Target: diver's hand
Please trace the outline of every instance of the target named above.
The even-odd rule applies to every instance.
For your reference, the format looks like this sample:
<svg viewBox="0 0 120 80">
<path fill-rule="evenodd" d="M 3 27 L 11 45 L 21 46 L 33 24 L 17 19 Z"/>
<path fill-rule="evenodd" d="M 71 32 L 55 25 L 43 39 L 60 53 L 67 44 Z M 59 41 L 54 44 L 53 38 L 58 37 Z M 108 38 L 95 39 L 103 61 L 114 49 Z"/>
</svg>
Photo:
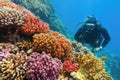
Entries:
<svg viewBox="0 0 120 80">
<path fill-rule="evenodd" d="M 95 49 L 92 51 L 96 52 L 102 49 L 103 49 L 101 45 L 100 47 L 93 48 Z"/>
</svg>

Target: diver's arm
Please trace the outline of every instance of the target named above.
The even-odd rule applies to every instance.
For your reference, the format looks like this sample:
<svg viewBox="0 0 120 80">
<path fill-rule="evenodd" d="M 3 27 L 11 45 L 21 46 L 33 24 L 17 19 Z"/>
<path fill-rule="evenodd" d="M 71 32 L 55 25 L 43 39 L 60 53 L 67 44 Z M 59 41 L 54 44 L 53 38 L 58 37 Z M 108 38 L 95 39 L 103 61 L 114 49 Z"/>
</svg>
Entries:
<svg viewBox="0 0 120 80">
<path fill-rule="evenodd" d="M 82 33 L 84 29 L 82 26 L 76 33 L 74 36 L 75 40 L 79 42 L 81 42 L 81 39 Z"/>
<path fill-rule="evenodd" d="M 104 38 L 104 40 L 101 46 L 102 46 L 103 49 L 106 45 L 107 45 L 110 40 L 110 37 L 106 29 L 102 27 L 101 26 L 101 30 L 100 31 L 102 35 Z"/>
</svg>

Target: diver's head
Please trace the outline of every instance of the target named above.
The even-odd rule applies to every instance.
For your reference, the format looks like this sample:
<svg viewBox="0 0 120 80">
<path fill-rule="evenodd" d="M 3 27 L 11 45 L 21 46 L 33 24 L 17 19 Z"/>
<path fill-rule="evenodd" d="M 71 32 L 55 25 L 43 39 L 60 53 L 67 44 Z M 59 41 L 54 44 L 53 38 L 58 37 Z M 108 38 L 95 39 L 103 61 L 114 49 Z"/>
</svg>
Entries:
<svg viewBox="0 0 120 80">
<path fill-rule="evenodd" d="M 86 28 L 86 32 L 89 32 L 95 29 L 95 24 L 91 23 L 87 23 L 85 24 Z"/>
<path fill-rule="evenodd" d="M 97 19 L 93 16 L 88 16 L 86 22 L 86 23 L 90 23 L 95 24 L 97 23 Z"/>
</svg>

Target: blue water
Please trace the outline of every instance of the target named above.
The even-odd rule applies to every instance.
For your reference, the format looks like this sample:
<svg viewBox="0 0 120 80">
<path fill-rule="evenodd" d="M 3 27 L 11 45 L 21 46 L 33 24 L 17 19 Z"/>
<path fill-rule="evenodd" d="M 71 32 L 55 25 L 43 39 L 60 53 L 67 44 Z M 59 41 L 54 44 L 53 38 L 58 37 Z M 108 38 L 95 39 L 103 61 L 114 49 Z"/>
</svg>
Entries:
<svg viewBox="0 0 120 80">
<path fill-rule="evenodd" d="M 110 35 L 111 39 L 111 40 L 107 46 L 105 47 L 104 52 L 109 52 L 111 54 L 119 56 L 120 50 L 120 35 L 119 37 L 120 33 L 120 0 L 51 0 L 51 2 L 55 10 L 56 14 L 62 21 L 67 27 L 67 30 L 68 34 L 72 34 L 73 35 L 78 30 L 80 26 L 75 26 L 79 23 L 83 21 L 86 17 L 91 15 L 93 14 L 101 23 L 108 31 Z"/>
</svg>

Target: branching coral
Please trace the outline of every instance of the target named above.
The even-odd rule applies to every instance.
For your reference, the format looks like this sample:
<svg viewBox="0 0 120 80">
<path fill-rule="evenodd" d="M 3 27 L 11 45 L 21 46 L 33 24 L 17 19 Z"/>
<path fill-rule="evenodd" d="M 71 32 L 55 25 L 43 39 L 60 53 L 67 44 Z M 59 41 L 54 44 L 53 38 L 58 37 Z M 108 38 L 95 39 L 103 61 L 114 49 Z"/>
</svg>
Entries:
<svg viewBox="0 0 120 80">
<path fill-rule="evenodd" d="M 35 51 L 41 52 L 44 51 L 51 54 L 53 57 L 62 58 L 64 57 L 64 59 L 67 55 L 67 59 L 68 58 L 72 57 L 73 52 L 72 54 L 71 44 L 64 36 L 59 34 L 59 33 L 51 31 L 52 32 L 46 33 L 35 34 L 33 37 L 34 38 L 33 40 L 34 42 L 33 43 L 34 47 L 33 45 L 34 52 Z"/>
<path fill-rule="evenodd" d="M 13 9 L 13 8 L 20 11 L 24 13 L 23 15 L 25 15 L 25 19 L 21 22 L 25 22 L 25 24 L 24 25 L 20 27 L 20 31 L 24 34 L 29 35 L 31 35 L 35 33 L 43 32 L 47 32 L 49 29 L 49 25 L 46 23 L 42 21 L 37 17 L 29 11 L 21 7 L 16 5 L 16 4 L 9 2 L 2 2 L 1 1 L 0 6 L 5 6 L 9 7 Z M 14 19 L 13 16 L 12 18 Z"/>
<path fill-rule="evenodd" d="M 0 20 L 1 18 L 0 23 L 0 27 L 4 27 L 9 26 L 9 27 L 14 26 L 20 26 L 24 24 L 24 22 L 25 14 L 22 12 L 12 8 L 4 6 L 0 6 Z"/>
<path fill-rule="evenodd" d="M 80 53 L 80 54 L 76 59 L 75 61 L 78 62 L 79 66 L 80 66 L 78 71 L 77 71 L 76 75 L 80 75 L 78 76 L 81 80 L 83 77 L 83 80 L 112 80 L 111 76 L 110 78 L 109 76 L 105 70 L 104 68 L 104 64 L 101 60 L 100 62 L 100 59 L 96 58 L 93 54 L 87 54 L 85 55 Z"/>
<path fill-rule="evenodd" d="M 77 71 L 79 67 L 78 64 L 73 62 L 69 60 L 65 60 L 67 61 L 64 61 L 63 66 L 65 71 L 69 72 L 67 73 L 76 72 Z"/>
<path fill-rule="evenodd" d="M 2 61 L 2 59 L 6 58 L 10 55 L 10 51 L 7 49 L 1 49 L 0 52 L 0 61 Z"/>
<path fill-rule="evenodd" d="M 28 50 L 32 48 L 33 46 L 32 42 L 31 41 L 27 41 L 23 40 L 23 41 L 17 43 L 16 46 L 21 50 L 27 51 Z"/>
<path fill-rule="evenodd" d="M 21 52 L 23 53 L 19 53 L 15 55 L 13 54 L 12 53 L 9 57 L 8 55 L 8 58 L 4 59 L 0 62 L 0 71 L 1 69 L 0 74 L 0 80 L 14 80 L 12 79 L 17 80 L 23 80 L 25 77 L 26 72 L 27 68 L 27 55 L 24 54 L 26 53 Z"/>
<path fill-rule="evenodd" d="M 72 46 L 74 50 L 74 53 L 76 56 L 80 54 L 78 53 L 82 53 L 87 54 L 92 52 L 86 47 L 81 44 L 82 43 L 76 42 L 72 42 Z"/>
<path fill-rule="evenodd" d="M 8 43 L 0 43 L 0 50 L 4 50 L 5 49 L 6 50 L 7 48 L 7 53 L 9 50 L 10 53 L 15 54 L 18 52 L 19 52 L 19 48 L 15 45 Z"/>
<path fill-rule="evenodd" d="M 62 63 L 61 61 L 56 58 L 53 58 L 49 55 L 45 54 L 45 52 L 42 52 L 42 54 L 38 53 L 34 52 L 36 53 L 32 53 L 29 57 L 28 61 L 28 65 L 27 78 L 31 80 L 57 80 L 57 77 L 59 73 L 62 69 L 63 68 Z"/>
<path fill-rule="evenodd" d="M 20 28 L 22 29 L 20 29 L 22 33 L 26 34 L 27 35 L 33 35 L 35 33 L 44 32 L 48 32 L 49 30 L 49 25 L 45 22 L 42 21 L 37 17 L 31 13 L 29 12 L 25 12 L 27 13 L 25 21 L 25 25 Z"/>
</svg>

